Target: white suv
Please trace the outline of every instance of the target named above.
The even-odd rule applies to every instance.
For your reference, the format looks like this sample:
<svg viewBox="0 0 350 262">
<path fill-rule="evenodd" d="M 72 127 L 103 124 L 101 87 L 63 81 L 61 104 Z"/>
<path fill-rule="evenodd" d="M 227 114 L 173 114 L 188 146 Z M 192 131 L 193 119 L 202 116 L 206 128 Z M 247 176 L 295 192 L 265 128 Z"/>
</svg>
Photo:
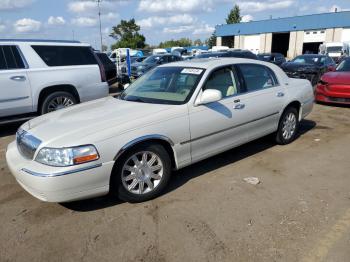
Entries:
<svg viewBox="0 0 350 262">
<path fill-rule="evenodd" d="M 37 114 L 43 114 L 82 102 L 104 97 L 108 95 L 108 85 L 106 81 L 106 76 L 102 65 L 89 45 L 73 41 L 54 41 L 32 40 L 0 40 L 0 123 L 12 122 L 15 119 L 25 119 Z"/>
</svg>

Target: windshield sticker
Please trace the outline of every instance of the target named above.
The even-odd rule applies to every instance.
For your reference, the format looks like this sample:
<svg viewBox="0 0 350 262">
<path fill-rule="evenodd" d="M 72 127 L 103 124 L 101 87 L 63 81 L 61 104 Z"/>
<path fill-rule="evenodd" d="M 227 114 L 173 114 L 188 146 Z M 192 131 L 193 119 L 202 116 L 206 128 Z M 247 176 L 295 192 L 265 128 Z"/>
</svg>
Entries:
<svg viewBox="0 0 350 262">
<path fill-rule="evenodd" d="M 189 68 L 185 68 L 180 72 L 183 74 L 190 74 L 199 75 L 204 71 L 201 69 Z"/>
</svg>

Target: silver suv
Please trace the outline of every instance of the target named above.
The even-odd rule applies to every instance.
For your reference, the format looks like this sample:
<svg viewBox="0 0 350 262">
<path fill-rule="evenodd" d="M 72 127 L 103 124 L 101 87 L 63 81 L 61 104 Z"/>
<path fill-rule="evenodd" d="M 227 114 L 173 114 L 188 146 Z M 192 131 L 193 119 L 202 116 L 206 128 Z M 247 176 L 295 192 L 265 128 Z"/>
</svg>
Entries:
<svg viewBox="0 0 350 262">
<path fill-rule="evenodd" d="M 32 40 L 0 40 L 0 123 L 5 123 L 20 119 L 24 120 L 38 114 L 43 114 L 82 102 L 104 97 L 108 96 L 108 86 L 103 66 L 89 45 L 73 41 L 54 41 Z"/>
</svg>

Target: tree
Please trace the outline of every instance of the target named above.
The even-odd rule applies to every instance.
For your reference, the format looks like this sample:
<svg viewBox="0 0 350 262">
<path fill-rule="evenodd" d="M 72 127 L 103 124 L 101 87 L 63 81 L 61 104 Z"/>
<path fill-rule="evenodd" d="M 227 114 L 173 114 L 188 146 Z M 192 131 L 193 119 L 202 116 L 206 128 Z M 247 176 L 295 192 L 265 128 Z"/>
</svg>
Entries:
<svg viewBox="0 0 350 262">
<path fill-rule="evenodd" d="M 129 21 L 125 20 L 121 20 L 120 24 L 117 25 L 112 28 L 112 33 L 109 35 L 113 38 L 118 41 L 113 45 L 111 46 L 112 50 L 119 48 L 131 48 L 136 49 L 143 48 L 146 46 L 145 41 L 146 41 L 145 37 L 141 34 L 139 33 L 140 29 L 140 26 L 136 24 L 135 19 L 130 19 Z"/>
<path fill-rule="evenodd" d="M 227 17 L 226 22 L 228 24 L 233 24 L 240 23 L 242 19 L 241 15 L 240 14 L 240 9 L 238 5 L 235 5 L 231 10 Z"/>
<path fill-rule="evenodd" d="M 216 32 L 214 31 L 212 35 L 206 40 L 206 44 L 209 48 L 213 48 L 211 47 L 216 46 Z"/>
<path fill-rule="evenodd" d="M 191 39 L 187 38 L 180 38 L 182 39 L 174 40 L 170 40 L 163 42 L 162 41 L 159 45 L 159 48 L 167 48 L 179 46 L 181 47 L 185 47 L 192 46 L 193 44 Z"/>
<path fill-rule="evenodd" d="M 203 44 L 204 43 L 200 40 L 202 39 L 197 39 L 192 43 L 196 46 L 202 46 Z"/>
</svg>

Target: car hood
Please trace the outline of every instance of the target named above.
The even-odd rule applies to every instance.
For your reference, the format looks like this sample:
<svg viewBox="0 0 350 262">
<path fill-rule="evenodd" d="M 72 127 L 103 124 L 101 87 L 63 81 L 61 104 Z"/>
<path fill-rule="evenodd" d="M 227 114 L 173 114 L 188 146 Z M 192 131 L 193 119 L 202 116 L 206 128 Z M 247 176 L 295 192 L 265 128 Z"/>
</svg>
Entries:
<svg viewBox="0 0 350 262">
<path fill-rule="evenodd" d="M 327 73 L 322 76 L 322 80 L 328 83 L 333 84 L 345 84 L 350 85 L 350 72 L 330 72 L 328 73 Z"/>
<path fill-rule="evenodd" d="M 308 68 L 317 69 L 320 68 L 316 65 L 312 64 L 306 64 L 291 62 L 287 62 L 282 65 L 282 67 L 283 69 L 289 71 L 299 71 Z"/>
<path fill-rule="evenodd" d="M 45 143 L 51 146 L 68 146 L 81 145 L 82 141 L 88 141 L 90 143 L 105 139 L 109 135 L 107 131 L 113 130 L 113 136 L 126 132 L 129 130 L 149 124 L 156 120 L 160 121 L 167 118 L 171 112 L 164 113 L 164 111 L 168 111 L 174 107 L 173 105 L 165 105 L 142 103 L 125 101 L 111 97 L 108 97 L 74 106 L 38 117 L 25 123 L 22 127 L 30 133 Z"/>
</svg>

